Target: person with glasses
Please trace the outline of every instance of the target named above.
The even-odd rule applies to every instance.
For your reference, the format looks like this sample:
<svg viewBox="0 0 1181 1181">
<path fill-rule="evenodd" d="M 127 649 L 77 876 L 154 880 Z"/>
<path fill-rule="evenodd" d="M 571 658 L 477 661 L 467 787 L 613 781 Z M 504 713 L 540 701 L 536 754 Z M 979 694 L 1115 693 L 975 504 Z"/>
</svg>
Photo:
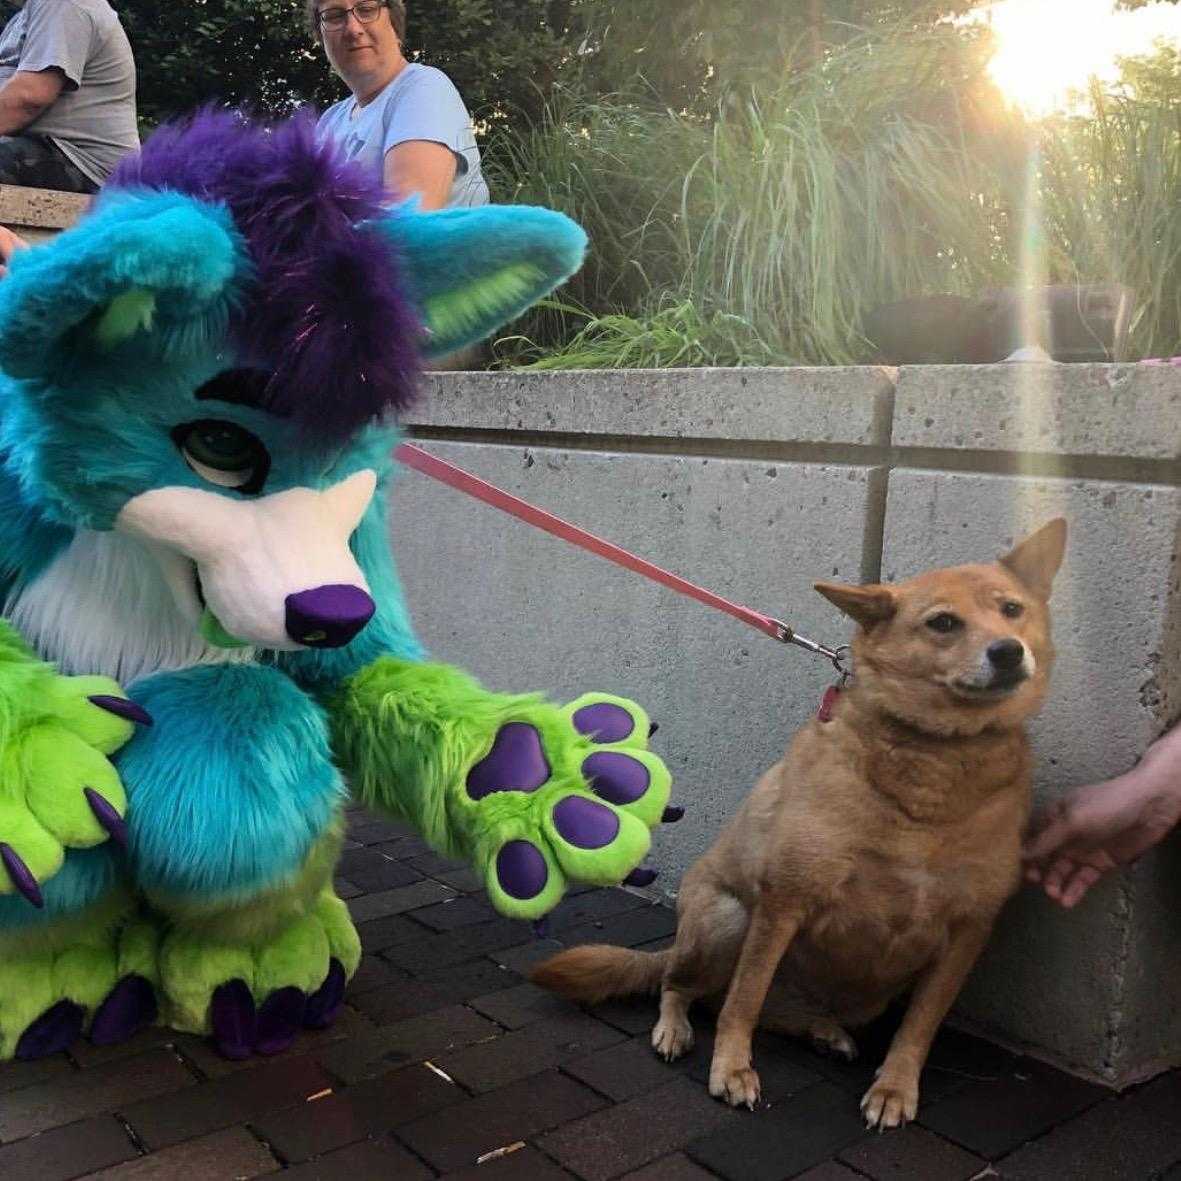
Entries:
<svg viewBox="0 0 1181 1181">
<path fill-rule="evenodd" d="M 333 137 L 342 145 L 346 154 L 381 174 L 391 194 L 399 199 L 417 195 L 423 210 L 487 204 L 488 196 L 470 116 L 453 82 L 440 70 L 406 59 L 402 51 L 407 14 L 402 0 L 307 0 L 306 12 L 312 35 L 323 47 L 329 64 L 347 85 L 352 95 L 328 108 L 318 121 L 320 134 Z"/>
</svg>

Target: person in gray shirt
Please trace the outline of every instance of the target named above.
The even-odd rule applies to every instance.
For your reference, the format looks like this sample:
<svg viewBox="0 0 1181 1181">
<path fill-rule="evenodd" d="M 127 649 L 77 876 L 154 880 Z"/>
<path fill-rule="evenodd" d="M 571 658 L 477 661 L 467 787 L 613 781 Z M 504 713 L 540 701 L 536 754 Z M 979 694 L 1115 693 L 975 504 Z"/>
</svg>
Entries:
<svg viewBox="0 0 1181 1181">
<path fill-rule="evenodd" d="M 421 210 L 484 205 L 490 197 L 482 173 L 471 118 L 454 84 L 441 70 L 405 59 L 402 49 L 406 16 L 403 0 L 306 0 L 306 12 L 313 36 L 323 45 L 328 61 L 349 88 L 352 96 L 329 107 L 320 118 L 318 132 L 339 142 L 348 155 L 382 178 L 393 197 L 418 196 Z"/>
<path fill-rule="evenodd" d="M 122 156 L 138 147 L 135 98 L 136 80 L 132 50 L 118 16 L 106 0 L 13 0 L 20 8 L 0 33 L 0 182 L 84 193 L 95 193 Z"/>
</svg>

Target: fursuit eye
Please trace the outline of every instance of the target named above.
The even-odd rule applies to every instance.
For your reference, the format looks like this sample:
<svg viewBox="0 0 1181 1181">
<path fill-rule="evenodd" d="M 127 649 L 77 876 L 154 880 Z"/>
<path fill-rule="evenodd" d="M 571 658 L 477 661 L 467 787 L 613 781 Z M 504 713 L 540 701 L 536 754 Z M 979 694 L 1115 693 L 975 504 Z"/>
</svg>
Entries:
<svg viewBox="0 0 1181 1181">
<path fill-rule="evenodd" d="M 939 634 L 949 634 L 959 629 L 962 625 L 960 620 L 955 616 L 947 612 L 941 612 L 926 620 L 926 625 L 930 630 Z"/>
<path fill-rule="evenodd" d="M 235 423 L 215 420 L 202 420 L 175 428 L 173 439 L 190 469 L 204 480 L 219 487 L 250 493 L 261 491 L 271 461 L 264 445 L 256 436 Z"/>
<path fill-rule="evenodd" d="M 1024 614 L 1025 607 L 1020 603 L 1015 601 L 1005 601 L 1001 607 L 1001 612 L 1004 617 L 1012 619 L 1018 618 Z"/>
</svg>

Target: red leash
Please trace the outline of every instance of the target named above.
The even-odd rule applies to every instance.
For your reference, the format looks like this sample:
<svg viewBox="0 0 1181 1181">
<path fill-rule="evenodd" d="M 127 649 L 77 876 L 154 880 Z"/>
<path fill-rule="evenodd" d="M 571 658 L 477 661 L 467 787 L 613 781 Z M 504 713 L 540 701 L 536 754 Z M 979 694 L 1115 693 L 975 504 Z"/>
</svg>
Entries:
<svg viewBox="0 0 1181 1181">
<path fill-rule="evenodd" d="M 706 605 L 723 612 L 783 643 L 796 645 L 830 660 L 839 673 L 846 675 L 842 660 L 845 648 L 831 649 L 797 634 L 790 626 L 775 618 L 717 595 L 622 548 L 529 503 L 409 443 L 401 443 L 394 452 L 395 459 L 407 466 L 542 530 Z"/>
</svg>

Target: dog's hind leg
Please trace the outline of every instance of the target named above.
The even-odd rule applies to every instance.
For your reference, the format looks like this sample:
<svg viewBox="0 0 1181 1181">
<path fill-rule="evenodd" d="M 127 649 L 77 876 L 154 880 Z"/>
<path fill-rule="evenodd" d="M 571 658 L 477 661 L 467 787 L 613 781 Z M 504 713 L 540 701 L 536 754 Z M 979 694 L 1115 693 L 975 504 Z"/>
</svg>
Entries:
<svg viewBox="0 0 1181 1181">
<path fill-rule="evenodd" d="M 788 997 L 782 986 L 775 984 L 771 988 L 758 1023 L 759 1028 L 778 1034 L 806 1039 L 819 1053 L 853 1062 L 858 1055 L 856 1043 L 847 1031 L 834 1019 L 803 1010 Z"/>
<path fill-rule="evenodd" d="M 700 997 L 723 992 L 732 974 L 749 920 L 746 910 L 736 898 L 706 881 L 691 881 L 688 876 L 680 897 L 677 939 L 663 978 L 659 1017 L 651 1036 L 653 1049 L 668 1062 L 678 1058 L 692 1048 L 694 1037 L 688 1015 L 691 1004 Z"/>
</svg>

